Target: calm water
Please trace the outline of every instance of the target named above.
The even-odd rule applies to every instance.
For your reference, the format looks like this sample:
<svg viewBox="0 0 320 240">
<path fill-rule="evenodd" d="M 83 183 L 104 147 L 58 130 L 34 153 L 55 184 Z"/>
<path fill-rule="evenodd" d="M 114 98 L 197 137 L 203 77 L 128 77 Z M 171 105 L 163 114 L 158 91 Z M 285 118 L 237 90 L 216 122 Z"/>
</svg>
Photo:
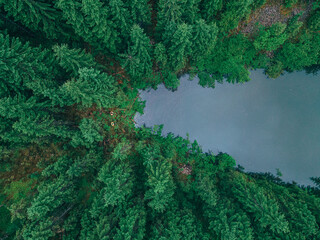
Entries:
<svg viewBox="0 0 320 240">
<path fill-rule="evenodd" d="M 143 116 L 136 116 L 136 121 L 138 125 L 152 126 L 156 124 L 164 124 L 164 134 L 170 132 L 185 137 L 188 132 L 191 140 L 196 139 L 204 151 L 210 150 L 215 153 L 226 152 L 235 158 L 236 162 L 244 167 L 246 171 L 265 172 L 275 173 L 278 167 L 283 175 L 282 179 L 286 181 L 294 180 L 300 184 L 310 184 L 309 176 L 320 176 L 320 76 L 306 75 L 302 72 L 287 74 L 275 80 L 269 79 L 260 71 L 254 71 L 251 75 L 251 81 L 244 84 L 216 84 L 216 89 L 203 88 L 197 84 L 198 80 L 189 81 L 187 76 L 182 77 L 180 86 L 177 91 L 171 92 L 160 86 L 157 91 L 152 90 L 141 93 L 141 99 L 146 100 L 146 107 Z"/>
</svg>

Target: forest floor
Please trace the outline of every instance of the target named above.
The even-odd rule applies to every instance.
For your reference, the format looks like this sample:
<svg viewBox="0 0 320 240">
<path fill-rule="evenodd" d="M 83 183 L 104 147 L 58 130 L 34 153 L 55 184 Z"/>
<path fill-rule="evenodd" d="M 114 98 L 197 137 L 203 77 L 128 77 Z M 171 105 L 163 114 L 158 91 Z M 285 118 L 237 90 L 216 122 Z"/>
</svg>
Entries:
<svg viewBox="0 0 320 240">
<path fill-rule="evenodd" d="M 271 0 L 261 7 L 252 12 L 247 20 L 240 23 L 239 28 L 241 33 L 248 34 L 250 35 L 254 33 L 258 30 L 258 24 L 268 27 L 278 22 L 287 23 L 289 19 L 303 11 L 303 13 L 300 18 L 300 21 L 304 21 L 308 16 L 312 8 L 312 0 L 305 4 L 297 4 L 289 8 L 285 8 L 281 1 L 273 1 Z"/>
</svg>

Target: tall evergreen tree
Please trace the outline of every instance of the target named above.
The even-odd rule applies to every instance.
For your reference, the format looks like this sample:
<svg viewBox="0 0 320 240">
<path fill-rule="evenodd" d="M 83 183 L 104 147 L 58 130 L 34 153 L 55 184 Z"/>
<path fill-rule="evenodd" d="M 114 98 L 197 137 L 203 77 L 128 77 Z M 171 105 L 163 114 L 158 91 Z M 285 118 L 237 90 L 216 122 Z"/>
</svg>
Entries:
<svg viewBox="0 0 320 240">
<path fill-rule="evenodd" d="M 164 29 L 170 24 L 178 24 L 182 22 L 181 18 L 182 16 L 183 10 L 180 2 L 176 0 L 171 0 L 167 1 L 163 0 L 160 0 L 158 4 L 157 25 L 157 35 L 160 37 L 163 32 L 167 30 Z"/>
<path fill-rule="evenodd" d="M 167 207 L 174 193 L 174 189 L 175 187 L 173 183 L 171 178 L 170 173 L 172 166 L 169 161 L 161 157 L 158 159 L 157 152 L 150 149 L 146 149 L 143 156 L 144 160 L 144 164 L 146 168 L 146 174 L 148 175 L 148 179 L 147 183 L 148 189 L 145 194 L 145 200 L 149 200 L 148 204 L 154 211 L 159 212 L 163 212 Z"/>
<path fill-rule="evenodd" d="M 98 0 L 90 0 L 80 1 L 76 0 L 72 1 L 64 0 L 57 0 L 57 7 L 62 10 L 63 16 L 67 23 L 71 25 L 76 33 L 80 36 L 86 41 L 93 45 L 97 50 L 107 50 L 114 54 L 117 52 L 117 46 L 116 46 L 119 42 L 118 33 L 115 29 L 115 25 L 110 18 L 110 10 L 105 6 Z"/>
<path fill-rule="evenodd" d="M 171 69 L 177 71 L 186 66 L 188 58 L 192 54 L 191 43 L 192 34 L 192 29 L 190 25 L 185 24 L 181 24 L 177 25 L 172 23 L 166 26 L 165 31 L 163 37 L 165 39 L 164 43 L 167 49 L 168 56 Z"/>
<path fill-rule="evenodd" d="M 219 22 L 219 29 L 224 33 L 228 32 L 229 30 L 233 29 L 238 26 L 239 21 L 241 20 L 249 14 L 251 10 L 251 5 L 253 2 L 253 0 L 246 0 L 242 1 L 232 0 L 231 1 L 225 2 L 224 5 L 224 10 L 222 14 L 221 15 L 221 19 Z"/>
<path fill-rule="evenodd" d="M 214 47 L 216 42 L 218 29 L 217 28 L 215 24 L 209 24 L 211 25 L 206 24 L 204 20 L 202 19 L 201 19 L 197 21 L 193 27 L 192 36 L 193 36 L 192 43 L 192 58 L 193 58 L 195 62 L 200 62 L 203 57 L 203 56 L 208 54 L 212 51 Z"/>
<path fill-rule="evenodd" d="M 130 45 L 126 54 L 119 55 L 123 58 L 123 66 L 128 72 L 133 79 L 137 82 L 137 86 L 141 86 L 141 80 L 146 80 L 149 76 L 149 79 L 152 71 L 152 51 L 150 41 L 148 37 L 138 25 L 134 25 L 131 31 L 130 38 Z"/>
<path fill-rule="evenodd" d="M 286 32 L 285 33 L 286 25 L 287 24 L 283 24 L 279 23 L 278 24 L 274 24 L 270 29 L 266 30 L 264 28 L 260 28 L 259 35 L 255 40 L 253 44 L 257 50 L 264 50 L 271 51 L 275 50 L 287 40 L 288 36 Z"/>
<path fill-rule="evenodd" d="M 80 49 L 69 49 L 67 45 L 64 44 L 60 46 L 56 44 L 53 48 L 54 54 L 60 66 L 66 70 L 66 71 L 71 73 L 73 76 L 77 75 L 80 68 L 87 68 L 94 67 L 97 65 L 92 55 L 85 53 L 85 51 Z"/>
<path fill-rule="evenodd" d="M 115 92 L 114 79 L 106 74 L 94 69 L 90 68 L 83 68 L 78 71 L 78 75 L 77 79 L 72 79 L 66 82 L 57 89 L 51 91 L 49 90 L 45 93 L 48 97 L 52 99 L 53 103 L 62 106 L 68 106 L 77 103 L 82 105 L 86 107 L 90 107 L 94 104 L 96 104 L 98 108 L 108 108 L 112 106 L 115 102 L 114 94 Z"/>
<path fill-rule="evenodd" d="M 63 37 L 63 38 L 67 37 L 67 30 L 69 30 L 66 25 L 62 20 L 62 14 L 54 7 L 54 2 L 50 2 L 42 0 L 41 1 L 25 0 L 0 0 L 0 6 L 2 6 L 9 16 L 14 18 L 15 21 L 19 21 L 28 28 L 34 31 L 44 32 L 48 38 L 53 38 L 55 39 Z"/>
<path fill-rule="evenodd" d="M 200 2 L 201 10 L 201 14 L 202 18 L 209 22 L 209 23 L 214 22 L 215 18 L 222 9 L 223 5 L 223 1 L 221 0 L 203 0 Z"/>
</svg>

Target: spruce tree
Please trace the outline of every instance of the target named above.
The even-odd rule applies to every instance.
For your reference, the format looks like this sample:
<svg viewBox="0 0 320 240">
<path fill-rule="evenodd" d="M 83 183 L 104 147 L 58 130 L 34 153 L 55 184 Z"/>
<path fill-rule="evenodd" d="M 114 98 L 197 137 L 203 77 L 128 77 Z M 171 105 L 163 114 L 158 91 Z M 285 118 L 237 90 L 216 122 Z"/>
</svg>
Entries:
<svg viewBox="0 0 320 240">
<path fill-rule="evenodd" d="M 211 25 L 206 24 L 204 20 L 202 19 L 201 19 L 197 21 L 193 27 L 192 34 L 193 37 L 192 42 L 192 58 L 193 58 L 195 62 L 199 62 L 201 58 L 205 55 L 210 54 L 213 49 L 215 46 L 217 35 L 218 30 L 215 24 L 209 24 Z"/>
<path fill-rule="evenodd" d="M 148 206 L 152 208 L 155 212 L 163 212 L 167 208 L 170 201 L 174 193 L 174 189 L 175 187 L 173 183 L 170 175 L 170 171 L 172 167 L 169 161 L 160 157 L 160 160 L 158 156 L 157 151 L 153 151 L 147 148 L 143 155 L 144 160 L 144 164 L 146 168 L 146 173 L 148 177 L 147 185 L 148 189 L 145 194 L 144 198 L 148 201 Z"/>
<path fill-rule="evenodd" d="M 138 25 L 133 25 L 130 36 L 130 45 L 126 54 L 121 54 L 123 66 L 128 72 L 134 81 L 136 81 L 137 86 L 144 86 L 140 84 L 141 80 L 146 81 L 150 77 L 152 70 L 152 53 L 150 41 L 148 37 Z"/>
<path fill-rule="evenodd" d="M 69 49 L 67 45 L 65 44 L 61 44 L 63 45 L 55 45 L 53 48 L 54 54 L 60 66 L 70 73 L 74 76 L 77 75 L 80 68 L 89 68 L 94 67 L 97 65 L 92 55 L 90 54 L 85 53 L 85 51 L 80 49 Z"/>
<path fill-rule="evenodd" d="M 116 89 L 114 85 L 114 79 L 106 74 L 94 69 L 90 68 L 83 68 L 79 69 L 77 79 L 72 78 L 71 80 L 67 81 L 57 89 L 51 91 L 49 90 L 45 95 L 52 99 L 53 103 L 61 106 L 68 106 L 77 103 L 83 105 L 81 106 L 90 107 L 94 104 L 99 108 L 108 108 L 112 106 L 115 102 L 114 94 Z"/>
<path fill-rule="evenodd" d="M 160 0 L 158 4 L 158 8 L 157 23 L 157 36 L 162 36 L 160 35 L 164 33 L 166 27 L 170 24 L 177 24 L 181 23 L 181 19 L 183 11 L 182 7 L 180 2 L 176 0 L 171 0 L 167 1 L 163 0 Z"/>
<path fill-rule="evenodd" d="M 259 35 L 255 40 L 253 44 L 257 50 L 262 50 L 271 51 L 275 50 L 287 40 L 288 36 L 286 32 L 285 33 L 286 25 L 287 24 L 283 24 L 279 23 L 280 24 L 275 24 L 269 29 L 265 30 L 264 28 L 260 28 Z"/>
<path fill-rule="evenodd" d="M 165 29 L 164 36 L 163 38 L 165 39 L 164 43 L 167 49 L 169 61 L 170 66 L 173 71 L 178 71 L 185 66 L 189 57 L 192 53 L 191 44 L 192 33 L 192 29 L 190 25 L 185 24 L 181 24 L 177 25 L 172 23 L 167 25 Z"/>
<path fill-rule="evenodd" d="M 61 12 L 56 9 L 53 2 L 44 1 L 22 0 L 0 0 L 0 6 L 3 7 L 9 17 L 13 17 L 15 21 L 21 22 L 25 26 L 30 29 L 34 31 L 39 31 L 45 33 L 48 38 L 54 38 L 52 39 L 62 38 L 62 39 L 67 37 L 67 31 L 69 30 L 66 25 L 62 20 L 62 16 Z"/>
<path fill-rule="evenodd" d="M 108 7 L 103 5 L 99 0 L 90 0 L 80 1 L 76 0 L 72 1 L 64 0 L 57 0 L 57 6 L 63 13 L 63 17 L 67 23 L 71 25 L 77 35 L 81 37 L 86 41 L 94 46 L 97 50 L 104 51 L 108 51 L 114 54 L 117 52 L 117 46 L 116 46 L 119 42 L 119 33 L 115 30 L 115 26 L 110 17 L 110 11 Z"/>
</svg>

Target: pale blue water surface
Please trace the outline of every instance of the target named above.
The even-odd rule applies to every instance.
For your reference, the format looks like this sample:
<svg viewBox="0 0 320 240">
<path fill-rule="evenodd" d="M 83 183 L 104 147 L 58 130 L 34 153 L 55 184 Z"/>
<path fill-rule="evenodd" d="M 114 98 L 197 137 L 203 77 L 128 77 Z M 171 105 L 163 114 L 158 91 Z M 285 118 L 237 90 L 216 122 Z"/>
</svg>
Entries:
<svg viewBox="0 0 320 240">
<path fill-rule="evenodd" d="M 310 184 L 309 176 L 320 176 L 320 75 L 307 75 L 303 72 L 286 74 L 274 80 L 268 79 L 260 69 L 251 73 L 251 81 L 243 84 L 217 83 L 215 89 L 205 88 L 198 85 L 198 79 L 189 82 L 188 76 L 181 77 L 181 83 L 177 91 L 173 92 L 167 90 L 162 86 L 155 90 L 141 92 L 141 98 L 146 101 L 146 107 L 143 116 L 137 115 L 135 119 L 139 126 L 145 124 L 150 127 L 154 125 L 164 124 L 163 134 L 171 132 L 184 137 L 189 134 L 191 140 L 196 140 L 205 152 L 210 150 L 214 153 L 225 152 L 231 155 L 247 171 L 275 173 L 278 167 L 283 175 L 282 179 L 286 181 L 295 181 L 299 184 Z"/>
</svg>

